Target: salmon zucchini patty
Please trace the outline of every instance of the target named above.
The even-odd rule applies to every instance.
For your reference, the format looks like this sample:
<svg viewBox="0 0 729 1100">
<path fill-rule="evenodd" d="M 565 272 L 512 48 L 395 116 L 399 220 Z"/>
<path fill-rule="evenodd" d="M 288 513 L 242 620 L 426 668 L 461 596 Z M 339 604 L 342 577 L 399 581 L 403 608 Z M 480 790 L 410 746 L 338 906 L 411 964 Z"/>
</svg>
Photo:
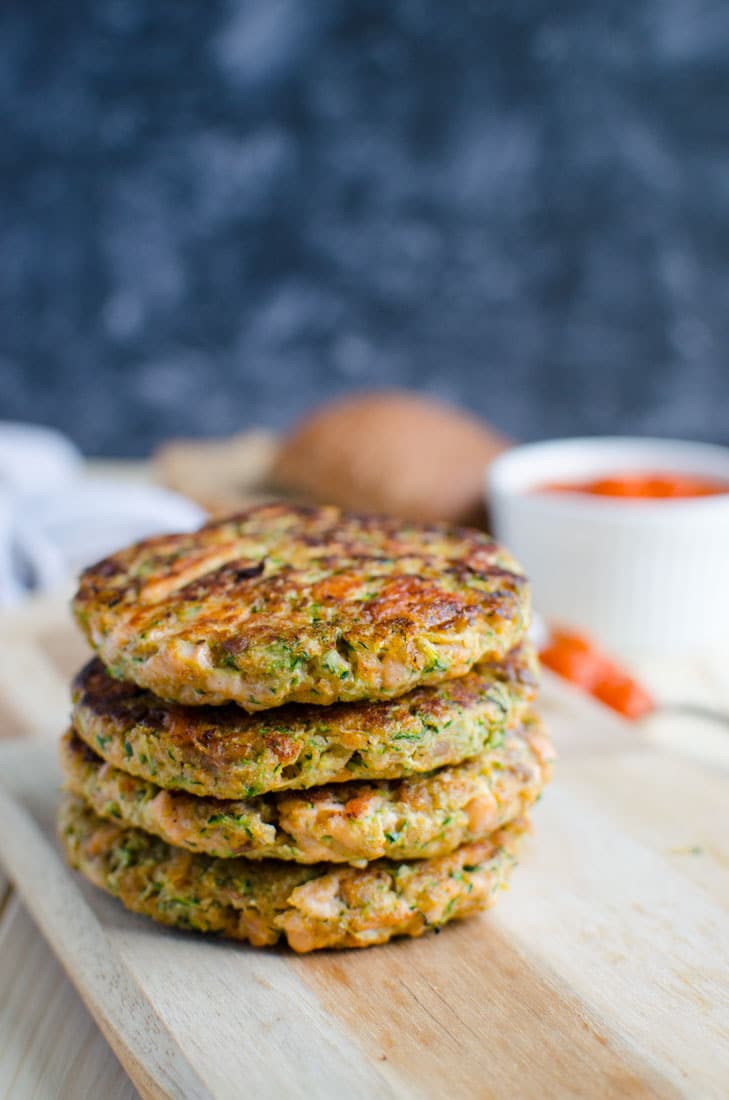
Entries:
<svg viewBox="0 0 729 1100">
<path fill-rule="evenodd" d="M 332 507 L 306 508 L 271 503 L 209 524 L 197 532 L 152 538 L 120 551 L 84 571 L 73 605 L 77 621 L 114 676 L 134 682 L 162 698 L 191 705 L 235 703 L 252 713 L 291 702 L 319 704 L 395 698 L 417 687 L 463 676 L 482 658 L 500 659 L 521 640 L 529 624 L 529 587 L 514 560 L 485 533 L 465 528 L 417 525 L 390 518 L 350 515 Z"/>
<path fill-rule="evenodd" d="M 306 863 L 326 861 L 360 864 L 381 858 L 415 859 L 445 855 L 465 843 L 482 840 L 511 819 L 522 816 L 536 800 L 549 777 L 553 749 L 537 718 L 529 717 L 522 727 L 506 733 L 501 744 L 466 762 L 407 780 L 333 784 L 310 791 L 264 795 L 252 800 L 222 800 L 166 790 L 106 763 L 70 730 L 61 741 L 61 763 L 67 791 L 82 798 L 99 816 L 147 831 L 176 846 L 222 858 L 244 855 L 249 859 L 271 858 Z"/>
<path fill-rule="evenodd" d="M 109 676 L 98 658 L 86 666 L 74 680 L 72 723 L 82 740 L 112 765 L 161 786 L 219 798 L 249 798 L 275 790 L 298 789 L 354 779 L 398 778 L 425 772 L 475 756 L 502 738 L 504 730 L 518 723 L 536 694 L 537 674 L 535 653 L 527 644 L 512 652 L 503 663 L 483 663 L 460 679 L 417 689 L 403 698 L 372 703 L 336 704 L 328 708 L 294 705 L 251 716 L 238 707 L 194 707 L 163 702 L 149 692 Z"/>
<path fill-rule="evenodd" d="M 509 824 L 481 843 L 464 845 L 449 855 L 412 862 L 381 860 L 361 869 L 327 863 L 308 865 L 271 861 L 253 862 L 244 858 L 218 859 L 177 849 L 144 832 L 99 818 L 80 800 L 65 795 L 59 815 L 59 835 L 70 864 L 98 886 L 119 898 L 127 908 L 164 924 L 248 941 L 255 946 L 273 945 L 283 937 L 297 953 L 332 947 L 365 947 L 385 942 L 397 935 L 415 936 L 488 907 L 512 870 L 516 845 L 525 828 L 524 820 Z"/>
</svg>

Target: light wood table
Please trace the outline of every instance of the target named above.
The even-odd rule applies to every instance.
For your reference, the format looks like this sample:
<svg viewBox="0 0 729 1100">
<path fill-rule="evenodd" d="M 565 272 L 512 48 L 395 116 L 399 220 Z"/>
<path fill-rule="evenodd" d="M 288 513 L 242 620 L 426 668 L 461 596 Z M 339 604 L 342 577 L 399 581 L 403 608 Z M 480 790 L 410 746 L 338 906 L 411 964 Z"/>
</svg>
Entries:
<svg viewBox="0 0 729 1100">
<path fill-rule="evenodd" d="M 48 1098 L 124 1100 L 138 1095 L 60 965 L 0 869 L 0 1097 L 15 1100 L 44 1100 Z M 76 650 L 69 646 L 65 599 L 33 605 L 22 611 L 0 617 L 0 737 L 37 734 L 41 729 L 51 737 L 57 735 L 68 710 L 68 677 L 84 658 L 85 648 L 80 639 Z M 19 683 L 38 685 L 32 696 L 18 689 Z"/>
<path fill-rule="evenodd" d="M 15 1100 L 125 1098 L 138 1095 L 14 891 L 0 874 L 0 1097 Z M 0 736 L 59 736 L 68 710 L 68 681 L 88 653 L 81 638 L 68 632 L 67 592 L 51 600 L 31 601 L 24 609 L 0 615 Z M 668 660 L 637 657 L 633 664 L 662 701 L 694 704 L 729 715 L 729 664 L 724 654 Z M 669 752 L 710 763 L 714 769 L 729 771 L 729 724 L 667 711 L 647 723 L 648 735 Z"/>
<path fill-rule="evenodd" d="M 126 1100 L 138 1094 L 0 868 L 0 1097 L 16 1100 L 55 1098 Z M 32 735 L 42 728 L 52 737 L 68 708 L 68 678 L 81 664 L 87 650 L 80 638 L 75 649 L 67 644 L 68 600 L 60 595 L 57 599 L 35 601 L 21 610 L 0 615 L 0 737 Z M 142 463 L 91 463 L 93 476 L 149 482 L 148 466 Z M 31 697 L 17 685 L 28 683 L 29 676 L 38 687 Z"/>
</svg>

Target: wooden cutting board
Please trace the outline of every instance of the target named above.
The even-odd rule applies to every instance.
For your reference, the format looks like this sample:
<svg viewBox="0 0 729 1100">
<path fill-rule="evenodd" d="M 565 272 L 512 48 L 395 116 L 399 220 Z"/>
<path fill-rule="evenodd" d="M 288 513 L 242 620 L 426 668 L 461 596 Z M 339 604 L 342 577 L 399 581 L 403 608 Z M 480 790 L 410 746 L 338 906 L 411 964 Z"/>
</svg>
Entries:
<svg viewBox="0 0 729 1100">
<path fill-rule="evenodd" d="M 555 778 L 535 813 L 535 827 L 511 886 L 490 913 L 432 936 L 369 950 L 296 957 L 285 949 L 265 951 L 163 930 L 131 914 L 64 867 L 55 841 L 53 823 L 59 783 L 54 750 L 67 704 L 20 639 L 1 676 L 10 695 L 24 700 L 41 736 L 0 744 L 0 859 L 142 1096 L 185 1097 L 496 1097 L 726 1097 L 729 1093 L 729 822 L 726 772 L 658 748 L 647 737 L 550 679 L 545 686 L 543 707 L 561 755 Z M 78 646 L 70 627 L 59 626 L 47 645 L 69 672 L 77 664 Z"/>
</svg>

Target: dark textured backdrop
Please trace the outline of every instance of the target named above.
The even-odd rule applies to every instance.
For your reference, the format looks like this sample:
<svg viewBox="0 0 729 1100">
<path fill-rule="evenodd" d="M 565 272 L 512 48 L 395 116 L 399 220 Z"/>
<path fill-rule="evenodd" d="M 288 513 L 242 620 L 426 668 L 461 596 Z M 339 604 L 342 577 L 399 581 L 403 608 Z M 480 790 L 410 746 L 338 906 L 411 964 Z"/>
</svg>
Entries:
<svg viewBox="0 0 729 1100">
<path fill-rule="evenodd" d="M 224 433 L 255 422 L 281 425 L 326 394 L 372 383 L 406 383 L 461 400 L 520 437 L 607 430 L 670 433 L 729 441 L 729 3 L 679 0 L 519 0 L 436 3 L 431 0 L 192 0 L 5 1 L 0 10 L 0 154 L 4 194 L 0 214 L 0 414 L 58 424 L 92 453 L 140 454 L 169 433 Z"/>
</svg>

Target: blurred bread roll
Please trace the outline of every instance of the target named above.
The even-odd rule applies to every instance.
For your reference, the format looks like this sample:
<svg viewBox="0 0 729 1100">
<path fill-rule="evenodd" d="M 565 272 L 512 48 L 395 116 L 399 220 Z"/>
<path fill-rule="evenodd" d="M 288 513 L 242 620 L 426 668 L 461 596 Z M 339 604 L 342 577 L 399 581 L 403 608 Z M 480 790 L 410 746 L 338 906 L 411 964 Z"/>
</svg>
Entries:
<svg viewBox="0 0 729 1100">
<path fill-rule="evenodd" d="M 385 513 L 420 522 L 446 521 L 464 524 L 483 524 L 485 517 L 483 501 L 484 469 L 510 443 L 478 418 L 439 401 L 402 390 L 366 393 L 326 404 L 301 421 L 282 442 L 269 478 L 273 487 L 313 501 L 333 503 L 349 509 Z"/>
</svg>

